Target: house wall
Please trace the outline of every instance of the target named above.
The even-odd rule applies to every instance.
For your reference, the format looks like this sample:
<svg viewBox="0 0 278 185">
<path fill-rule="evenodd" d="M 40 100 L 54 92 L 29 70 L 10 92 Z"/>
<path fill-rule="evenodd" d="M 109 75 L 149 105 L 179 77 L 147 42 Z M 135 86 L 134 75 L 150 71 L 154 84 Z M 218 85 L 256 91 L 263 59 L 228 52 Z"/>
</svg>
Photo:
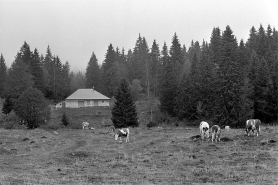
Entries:
<svg viewBox="0 0 278 185">
<path fill-rule="evenodd" d="M 76 100 L 66 100 L 65 103 L 65 107 L 68 108 L 78 108 L 78 101 Z"/>
<path fill-rule="evenodd" d="M 79 108 L 81 104 L 82 104 L 82 108 L 84 104 L 84 107 L 102 106 L 109 106 L 109 102 L 111 101 L 107 100 L 66 100 L 65 103 L 65 107 L 68 108 Z M 85 103 L 82 103 L 83 101 Z"/>
<path fill-rule="evenodd" d="M 110 105 L 110 101 L 108 100 L 99 100 L 98 102 L 98 106 L 109 106 Z"/>
</svg>

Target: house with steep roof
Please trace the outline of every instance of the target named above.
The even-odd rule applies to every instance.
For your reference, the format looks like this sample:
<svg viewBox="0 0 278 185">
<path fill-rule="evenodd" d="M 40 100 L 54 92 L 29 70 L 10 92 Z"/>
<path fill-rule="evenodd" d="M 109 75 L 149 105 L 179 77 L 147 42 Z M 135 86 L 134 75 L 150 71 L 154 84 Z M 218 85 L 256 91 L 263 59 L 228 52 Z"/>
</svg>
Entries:
<svg viewBox="0 0 278 185">
<path fill-rule="evenodd" d="M 84 107 L 103 106 L 110 106 L 110 98 L 109 98 L 105 96 L 93 89 L 78 89 L 72 94 L 68 97 L 66 98 L 65 103 L 65 107 L 68 108 L 76 108 Z"/>
</svg>

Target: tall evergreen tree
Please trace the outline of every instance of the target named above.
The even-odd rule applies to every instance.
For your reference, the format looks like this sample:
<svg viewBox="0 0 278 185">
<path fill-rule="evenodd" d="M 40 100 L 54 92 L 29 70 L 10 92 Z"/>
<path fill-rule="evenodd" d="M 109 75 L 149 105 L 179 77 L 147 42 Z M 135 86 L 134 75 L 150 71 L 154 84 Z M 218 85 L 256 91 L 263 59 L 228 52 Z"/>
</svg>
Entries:
<svg viewBox="0 0 278 185">
<path fill-rule="evenodd" d="M 4 95 L 5 85 L 7 73 L 7 67 L 5 61 L 5 60 L 2 54 L 1 53 L 0 60 L 0 97 L 2 97 Z"/>
<path fill-rule="evenodd" d="M 20 49 L 19 55 L 16 57 L 20 57 L 22 62 L 24 62 L 30 69 L 31 67 L 32 53 L 30 49 L 30 47 L 25 41 L 23 45 Z"/>
<path fill-rule="evenodd" d="M 157 96 L 158 81 L 160 60 L 160 55 L 159 46 L 156 42 L 154 39 L 154 41 L 151 49 L 150 60 L 150 81 L 151 91 L 153 92 L 154 96 Z"/>
<path fill-rule="evenodd" d="M 100 68 L 97 61 L 98 61 L 95 54 L 93 52 L 91 57 L 89 61 L 87 66 L 85 75 L 86 77 L 86 84 L 85 82 L 86 88 L 94 88 L 98 91 L 100 91 Z"/>
<path fill-rule="evenodd" d="M 31 74 L 29 66 L 22 62 L 21 55 L 18 53 L 15 60 L 12 64 L 10 69 L 8 73 L 6 86 L 5 93 L 6 95 L 10 95 L 13 103 L 14 102 L 15 102 L 28 87 L 33 86 L 34 82 L 33 80 L 33 76 Z"/>
<path fill-rule="evenodd" d="M 222 36 L 221 40 L 220 59 L 219 64 L 218 77 L 217 81 L 219 85 L 217 91 L 218 99 L 215 107 L 216 117 L 217 122 L 222 125 L 243 126 L 243 120 L 246 119 L 242 113 L 242 100 L 240 95 L 242 94 L 243 80 L 242 74 L 240 72 L 240 66 L 237 60 L 237 41 L 233 34 L 231 29 L 228 25 Z"/>
<path fill-rule="evenodd" d="M 31 56 L 31 63 L 30 67 L 31 73 L 33 76 L 34 83 L 34 87 L 38 89 L 44 93 L 45 87 L 43 74 L 42 65 L 39 54 L 36 48 L 35 49 Z"/>
<path fill-rule="evenodd" d="M 14 106 L 14 110 L 17 116 L 19 117 L 26 122 L 28 128 L 32 129 L 35 128 L 44 123 L 47 118 L 47 116 L 49 113 L 48 104 L 47 104 L 43 95 L 42 92 L 35 88 L 31 87 L 28 87 L 22 94 L 19 99 L 15 102 Z"/>
<path fill-rule="evenodd" d="M 163 64 L 162 74 L 160 82 L 160 109 L 162 112 L 167 114 L 171 116 L 175 116 L 175 98 L 177 94 L 177 87 L 178 83 L 177 70 L 174 62 L 170 58 L 168 54 L 168 51 L 165 42 L 163 47 L 162 54 L 162 66 Z"/>
<path fill-rule="evenodd" d="M 218 28 L 213 28 L 213 30 L 211 36 L 210 42 L 211 44 L 210 43 L 211 53 L 211 60 L 213 63 L 218 65 L 218 64 L 220 60 L 220 50 L 221 44 L 220 46 L 221 40 L 221 32 L 219 28 L 217 27 Z"/>
<path fill-rule="evenodd" d="M 258 41 L 257 31 L 254 27 L 253 25 L 250 31 L 249 38 L 247 41 L 246 46 L 246 47 L 250 57 L 253 51 L 253 49 L 256 53 L 258 43 L 257 39 Z"/>
<path fill-rule="evenodd" d="M 61 87 L 62 93 L 61 91 L 62 99 L 63 99 L 67 97 L 68 95 L 69 97 L 70 91 L 70 66 L 67 60 L 66 63 L 62 65 L 62 75 L 61 73 L 62 78 L 61 81 L 63 85 Z"/>
<path fill-rule="evenodd" d="M 268 102 L 268 97 L 270 97 L 271 87 L 272 83 L 269 75 L 269 71 L 266 60 L 263 57 L 260 62 L 259 68 L 257 72 L 257 76 L 256 76 L 254 88 L 255 104 L 254 103 L 255 109 L 255 113 L 254 117 L 255 117 L 263 121 L 264 122 L 270 122 L 272 117 L 271 113 L 270 115 L 271 107 L 271 102 Z"/>
<path fill-rule="evenodd" d="M 136 106 L 132 98 L 128 82 L 124 79 L 122 79 L 119 87 L 115 95 L 115 97 L 116 101 L 114 106 L 112 109 L 112 117 L 111 119 L 116 129 L 117 128 L 121 128 L 128 127 L 133 126 L 131 127 L 136 127 L 139 125 L 138 120 L 136 109 Z"/>
</svg>

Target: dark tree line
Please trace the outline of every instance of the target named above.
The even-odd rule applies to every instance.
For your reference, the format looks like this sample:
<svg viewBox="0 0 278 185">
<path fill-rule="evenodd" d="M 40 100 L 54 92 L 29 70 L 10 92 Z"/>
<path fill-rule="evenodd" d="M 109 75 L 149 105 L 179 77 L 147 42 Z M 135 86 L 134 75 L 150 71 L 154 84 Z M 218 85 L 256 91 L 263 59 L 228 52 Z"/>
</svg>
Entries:
<svg viewBox="0 0 278 185">
<path fill-rule="evenodd" d="M 86 87 L 94 87 L 104 94 L 110 97 L 114 95 L 121 78 L 127 79 L 131 87 L 134 80 L 143 88 L 142 92 L 147 96 L 154 96 L 159 98 L 160 102 L 160 110 L 164 113 L 172 117 L 189 120 L 209 119 L 216 122 L 221 125 L 243 126 L 246 119 L 255 118 L 261 119 L 264 122 L 272 122 L 277 120 L 278 113 L 278 87 L 277 83 L 278 53 L 278 33 L 275 29 L 268 26 L 266 31 L 261 24 L 259 29 L 251 28 L 249 38 L 245 43 L 243 40 L 238 41 L 234 35 L 232 30 L 228 25 L 223 32 L 218 28 L 213 28 L 211 35 L 210 42 L 203 41 L 201 44 L 197 41 L 193 41 L 188 49 L 180 44 L 177 34 L 173 35 L 171 46 L 168 48 L 165 42 L 160 51 L 159 46 L 154 39 L 151 49 L 149 48 L 145 38 L 140 35 L 135 43 L 135 47 L 126 54 L 124 48 L 120 54 L 118 47 L 115 50 L 111 43 L 108 47 L 104 62 L 102 66 L 97 65 L 97 60 L 94 53 L 88 65 L 86 75 Z M 92 77 L 93 73 L 97 77 Z"/>
<path fill-rule="evenodd" d="M 139 93 L 157 97 L 160 101 L 160 111 L 170 116 L 188 120 L 210 119 L 221 125 L 242 126 L 247 118 L 257 118 L 265 122 L 277 121 L 278 112 L 278 32 L 269 26 L 265 30 L 261 24 L 257 30 L 252 26 L 247 42 L 237 40 L 232 30 L 228 25 L 222 32 L 219 28 L 213 28 L 209 42 L 192 41 L 188 49 L 181 45 L 176 32 L 172 38 L 172 43 L 169 47 L 164 43 L 161 49 L 155 39 L 150 48 L 145 38 L 140 35 L 136 41 L 134 48 L 128 50 L 115 48 L 109 43 L 103 64 L 99 66 L 97 56 L 93 53 L 88 63 L 85 74 L 70 72 L 69 62 L 63 64 L 58 56 L 53 56 L 48 46 L 45 56 L 39 54 L 37 50 L 31 51 L 29 45 L 25 42 L 16 56 L 10 68 L 6 68 L 4 57 L 0 56 L 0 95 L 5 98 L 9 95 L 11 100 L 18 99 L 23 92 L 30 86 L 39 89 L 46 98 L 57 101 L 63 100 L 70 93 L 79 88 L 93 88 L 109 97 L 115 96 L 118 87 L 122 79 L 126 79 L 130 86 L 133 99 L 137 99 Z"/>
<path fill-rule="evenodd" d="M 0 62 L 0 76 L 1 74 L 0 83 L 0 93 L 1 97 L 10 102 L 12 102 L 8 104 L 14 104 L 29 87 L 39 90 L 43 95 L 46 98 L 57 102 L 62 100 L 68 96 L 70 92 L 70 67 L 68 62 L 62 64 L 58 56 L 52 56 L 52 54 L 49 45 L 45 56 L 39 54 L 38 50 L 36 48 L 31 52 L 30 47 L 25 41 L 20 50 L 16 55 L 14 60 L 10 68 L 7 68 L 3 55 L 1 55 Z"/>
</svg>

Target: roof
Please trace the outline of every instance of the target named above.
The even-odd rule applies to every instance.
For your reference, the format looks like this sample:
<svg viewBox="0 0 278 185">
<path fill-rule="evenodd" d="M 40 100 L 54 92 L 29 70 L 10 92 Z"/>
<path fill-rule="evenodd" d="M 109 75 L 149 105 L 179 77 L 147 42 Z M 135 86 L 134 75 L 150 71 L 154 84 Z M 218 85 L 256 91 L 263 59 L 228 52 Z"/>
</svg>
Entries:
<svg viewBox="0 0 278 185">
<path fill-rule="evenodd" d="M 86 99 L 98 99 L 105 100 L 109 100 L 111 99 L 105 96 L 93 89 L 79 89 L 77 90 L 72 94 L 68 97 L 65 99 L 67 100 Z"/>
</svg>

